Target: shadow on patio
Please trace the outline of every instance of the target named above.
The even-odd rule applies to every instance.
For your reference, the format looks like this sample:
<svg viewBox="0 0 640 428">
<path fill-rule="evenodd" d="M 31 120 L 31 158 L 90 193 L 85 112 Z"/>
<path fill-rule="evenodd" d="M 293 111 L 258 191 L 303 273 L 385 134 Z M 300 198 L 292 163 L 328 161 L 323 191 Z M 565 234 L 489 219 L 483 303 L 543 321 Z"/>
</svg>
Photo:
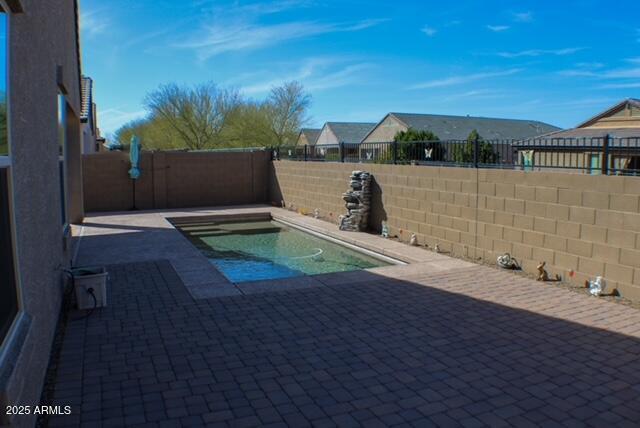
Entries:
<svg viewBox="0 0 640 428">
<path fill-rule="evenodd" d="M 637 426 L 640 416 L 640 314 L 633 309 L 552 288 L 509 274 L 480 266 L 437 273 L 412 280 L 398 280 L 374 274 L 332 274 L 320 279 L 324 287 L 194 301 L 167 260 L 111 266 L 109 305 L 82 321 L 69 321 L 55 368 L 52 404 L 71 405 L 74 414 L 50 419 L 50 426 L 140 426 L 164 421 L 171 426 L 392 426 L 524 426 L 545 425 Z M 595 327 L 600 324 L 612 330 L 636 328 L 627 335 Z"/>
</svg>

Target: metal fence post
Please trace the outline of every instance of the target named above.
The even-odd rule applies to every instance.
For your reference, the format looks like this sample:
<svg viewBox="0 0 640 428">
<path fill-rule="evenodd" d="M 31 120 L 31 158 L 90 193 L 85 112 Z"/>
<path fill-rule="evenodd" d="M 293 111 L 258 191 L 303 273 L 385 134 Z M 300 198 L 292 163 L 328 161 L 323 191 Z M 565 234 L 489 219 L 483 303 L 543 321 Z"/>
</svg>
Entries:
<svg viewBox="0 0 640 428">
<path fill-rule="evenodd" d="M 397 141 L 393 141 L 392 144 L 392 156 L 393 164 L 397 164 L 397 157 L 398 153 L 397 147 L 398 149 L 398 145 Z"/>
<path fill-rule="evenodd" d="M 344 142 L 340 142 L 339 145 L 339 152 L 340 162 L 344 163 L 345 156 L 344 147 Z"/>
<path fill-rule="evenodd" d="M 473 163 L 475 168 L 478 168 L 479 164 L 479 140 L 480 139 L 476 138 L 473 141 Z"/>
<path fill-rule="evenodd" d="M 602 175 L 607 175 L 608 173 L 609 157 L 609 151 L 610 135 L 606 134 L 603 139 L 602 154 L 602 162 L 601 169 Z"/>
<path fill-rule="evenodd" d="M 306 162 L 308 158 L 308 146 L 306 145 L 304 145 L 304 161 Z"/>
</svg>

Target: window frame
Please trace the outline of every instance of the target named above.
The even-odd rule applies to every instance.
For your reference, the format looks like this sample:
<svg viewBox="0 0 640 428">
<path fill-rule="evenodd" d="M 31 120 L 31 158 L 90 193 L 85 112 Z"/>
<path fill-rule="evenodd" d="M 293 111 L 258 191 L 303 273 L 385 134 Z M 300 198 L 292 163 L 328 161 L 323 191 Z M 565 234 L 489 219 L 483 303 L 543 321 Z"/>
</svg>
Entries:
<svg viewBox="0 0 640 428">
<path fill-rule="evenodd" d="M 22 287 L 22 283 L 20 275 L 18 259 L 18 249 L 15 222 L 14 202 L 11 133 L 11 97 L 10 76 L 11 65 L 10 50 L 10 35 L 12 8 L 9 7 L 5 0 L 0 0 L 0 13 L 4 14 L 6 19 L 5 52 L 6 57 L 5 66 L 6 89 L 5 94 L 6 99 L 7 123 L 6 127 L 7 137 L 7 155 L 0 155 L 0 168 L 6 169 L 7 173 L 7 180 L 9 231 L 10 232 L 14 285 L 16 290 L 16 313 L 11 323 L 4 336 L 0 338 L 0 366 L 1 368 L 20 332 L 20 327 L 28 317 L 25 315 Z"/>
<path fill-rule="evenodd" d="M 69 108 L 65 94 L 60 87 L 57 94 L 58 122 L 59 151 L 58 162 L 63 164 L 58 165 L 60 184 L 60 196 L 63 236 L 69 228 L 68 211 L 67 164 L 68 139 L 67 138 L 67 109 Z"/>
</svg>

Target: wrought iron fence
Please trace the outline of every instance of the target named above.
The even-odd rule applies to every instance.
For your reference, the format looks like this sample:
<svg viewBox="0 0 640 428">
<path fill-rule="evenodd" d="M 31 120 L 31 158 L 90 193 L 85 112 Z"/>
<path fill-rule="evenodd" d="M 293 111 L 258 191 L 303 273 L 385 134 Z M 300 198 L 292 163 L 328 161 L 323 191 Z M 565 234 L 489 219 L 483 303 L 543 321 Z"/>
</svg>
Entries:
<svg viewBox="0 0 640 428">
<path fill-rule="evenodd" d="M 283 146 L 272 149 L 272 159 L 277 160 L 282 159 L 300 161 L 312 161 L 447 166 L 517 169 L 528 171 L 548 169 L 569 170 L 592 174 L 625 175 L 640 175 L 640 137 L 629 137 L 621 138 L 605 136 L 596 138 L 536 138 L 525 140 L 447 140 L 412 142 L 393 142 L 307 146 Z"/>
</svg>

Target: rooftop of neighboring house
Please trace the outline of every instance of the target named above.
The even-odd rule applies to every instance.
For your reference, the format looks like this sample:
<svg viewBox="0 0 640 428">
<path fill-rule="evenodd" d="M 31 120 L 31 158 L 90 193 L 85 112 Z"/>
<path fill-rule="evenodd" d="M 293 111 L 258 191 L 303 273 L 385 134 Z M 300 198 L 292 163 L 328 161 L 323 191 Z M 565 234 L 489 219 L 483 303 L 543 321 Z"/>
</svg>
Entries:
<svg viewBox="0 0 640 428">
<path fill-rule="evenodd" d="M 377 123 L 359 122 L 328 122 L 324 125 L 331 130 L 339 142 L 350 144 L 359 144 L 373 128 Z"/>
<path fill-rule="evenodd" d="M 640 139 L 640 99 L 628 98 L 601 112 L 572 129 L 562 130 L 548 133 L 541 136 L 540 141 L 535 141 L 536 145 L 547 145 L 582 146 L 586 145 L 595 146 L 601 145 L 605 136 L 609 136 L 611 145 L 622 147 L 629 144 L 637 146 Z M 528 145 L 525 141 L 520 145 Z"/>
<path fill-rule="evenodd" d="M 321 129 L 311 128 L 302 128 L 300 134 L 305 136 L 308 143 L 308 144 L 313 145 L 315 144 L 321 132 Z"/>
<path fill-rule="evenodd" d="M 471 131 L 476 130 L 483 139 L 515 139 L 528 138 L 547 133 L 560 130 L 558 127 L 540 121 L 528 120 L 462 116 L 427 114 L 405 113 L 391 112 L 383 120 L 390 116 L 395 118 L 409 128 L 417 130 L 431 131 L 442 140 L 462 140 L 467 138 Z"/>
</svg>

